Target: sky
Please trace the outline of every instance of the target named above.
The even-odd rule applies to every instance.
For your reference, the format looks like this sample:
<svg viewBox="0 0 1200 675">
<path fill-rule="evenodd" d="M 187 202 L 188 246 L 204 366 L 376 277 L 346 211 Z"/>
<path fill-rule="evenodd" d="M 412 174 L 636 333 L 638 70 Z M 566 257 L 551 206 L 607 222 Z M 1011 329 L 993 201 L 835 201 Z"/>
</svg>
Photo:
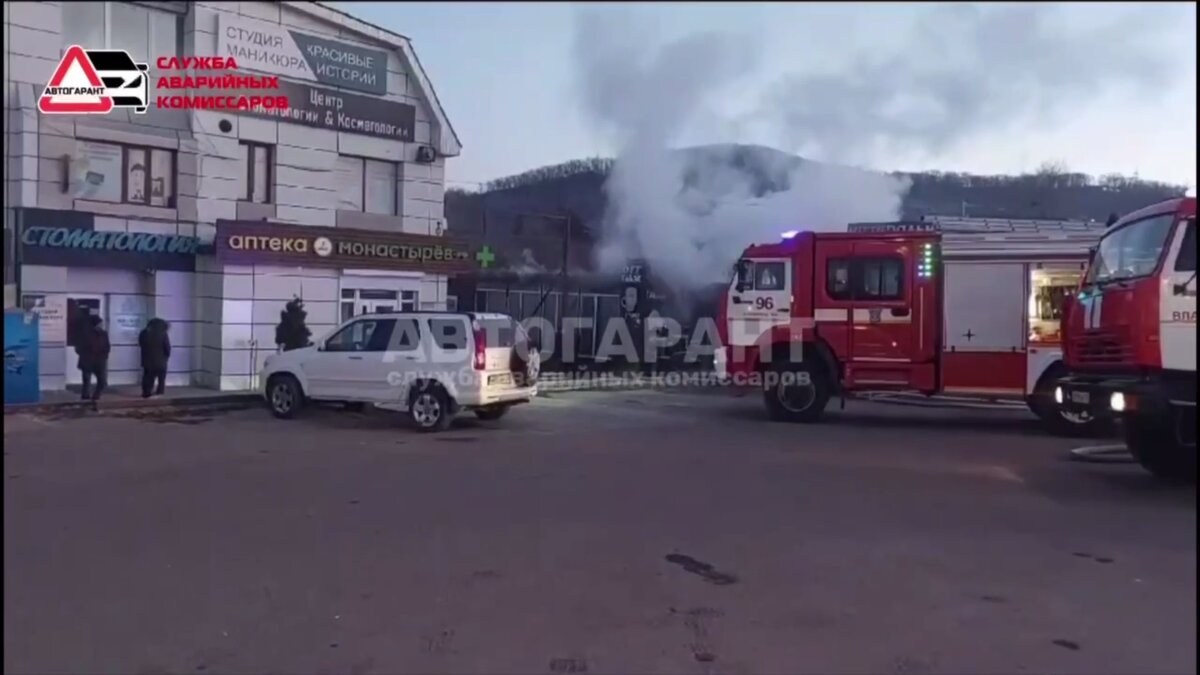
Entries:
<svg viewBox="0 0 1200 675">
<path fill-rule="evenodd" d="M 716 38 L 745 48 L 731 51 L 711 95 L 696 105 L 668 142 L 672 147 L 715 142 L 758 143 L 816 159 L 880 170 L 933 170 L 996 173 L 1030 172 L 1049 160 L 1088 174 L 1119 173 L 1196 186 L 1196 6 L 1191 3 L 1071 3 L 1045 7 L 988 5 L 955 17 L 962 8 L 918 4 L 720 3 L 332 3 L 362 19 L 409 37 L 462 143 L 462 155 L 447 160 L 447 187 L 471 188 L 492 179 L 575 158 L 616 155 L 627 138 L 596 110 L 594 55 L 586 55 L 604 17 L 617 14 L 628 45 L 651 62 L 676 42 Z M 680 77 L 705 77 L 680 63 Z"/>
</svg>

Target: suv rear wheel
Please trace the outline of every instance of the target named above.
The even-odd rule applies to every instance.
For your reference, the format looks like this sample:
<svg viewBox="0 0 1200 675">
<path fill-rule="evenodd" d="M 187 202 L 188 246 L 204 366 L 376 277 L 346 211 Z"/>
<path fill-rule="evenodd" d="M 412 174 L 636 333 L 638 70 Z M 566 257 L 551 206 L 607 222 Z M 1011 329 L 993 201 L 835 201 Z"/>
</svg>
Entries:
<svg viewBox="0 0 1200 675">
<path fill-rule="evenodd" d="M 449 428 L 453 415 L 451 400 L 443 388 L 435 383 L 423 383 L 412 394 L 409 406 L 409 416 L 418 430 L 424 432 L 441 431 Z"/>
</svg>

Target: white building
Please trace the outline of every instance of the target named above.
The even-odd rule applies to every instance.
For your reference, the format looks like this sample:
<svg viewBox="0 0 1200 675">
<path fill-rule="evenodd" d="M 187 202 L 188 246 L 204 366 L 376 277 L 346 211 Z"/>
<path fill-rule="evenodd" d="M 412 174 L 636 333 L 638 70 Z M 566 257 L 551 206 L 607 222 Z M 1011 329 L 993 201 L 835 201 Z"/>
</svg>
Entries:
<svg viewBox="0 0 1200 675">
<path fill-rule="evenodd" d="M 440 308 L 447 304 L 446 273 L 469 263 L 465 246 L 443 238 L 444 158 L 459 155 L 460 145 L 407 39 L 315 2 L 9 2 L 4 4 L 4 62 L 6 182 L 5 226 L 19 272 L 6 282 L 6 303 L 40 308 L 39 369 L 42 389 L 59 389 L 78 380 L 68 318 L 85 309 L 105 318 L 112 344 L 109 384 L 134 383 L 138 377 L 137 334 L 151 316 L 169 320 L 173 345 L 168 382 L 231 390 L 251 387 L 264 358 L 275 350 L 274 331 L 286 300 L 302 296 L 313 336 L 319 336 L 349 314 L 389 307 Z M 150 107 L 143 115 L 121 107 L 106 115 L 50 115 L 39 112 L 38 101 L 69 45 L 92 49 L 123 49 L 148 66 Z M 158 90 L 159 77 L 230 73 L 160 70 L 159 57 L 230 56 L 237 58 L 239 75 L 278 76 L 281 90 L 291 101 L 290 121 L 251 111 L 156 108 L 157 96 L 225 94 L 218 90 Z M 317 238 L 332 244 L 333 255 L 316 255 Z M 443 246 L 454 248 L 454 262 L 443 261 Z"/>
</svg>

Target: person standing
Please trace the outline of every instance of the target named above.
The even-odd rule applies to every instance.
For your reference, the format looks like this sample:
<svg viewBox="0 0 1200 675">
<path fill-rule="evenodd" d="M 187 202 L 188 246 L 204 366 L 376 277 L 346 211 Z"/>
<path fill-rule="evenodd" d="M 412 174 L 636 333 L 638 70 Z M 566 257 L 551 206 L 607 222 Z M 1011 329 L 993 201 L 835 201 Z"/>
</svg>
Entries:
<svg viewBox="0 0 1200 675">
<path fill-rule="evenodd" d="M 75 349 L 78 356 L 78 367 L 82 375 L 81 399 L 97 402 L 107 385 L 107 366 L 111 347 L 107 332 L 103 327 L 103 321 L 99 316 L 90 315 L 86 318 L 84 328 Z M 93 377 L 95 381 L 95 388 L 91 387 Z"/>
<path fill-rule="evenodd" d="M 165 380 L 171 348 L 168 333 L 170 324 L 159 318 L 152 318 L 138 336 L 141 355 L 142 373 L 142 396 L 147 399 L 152 395 L 163 395 L 165 391 Z"/>
</svg>

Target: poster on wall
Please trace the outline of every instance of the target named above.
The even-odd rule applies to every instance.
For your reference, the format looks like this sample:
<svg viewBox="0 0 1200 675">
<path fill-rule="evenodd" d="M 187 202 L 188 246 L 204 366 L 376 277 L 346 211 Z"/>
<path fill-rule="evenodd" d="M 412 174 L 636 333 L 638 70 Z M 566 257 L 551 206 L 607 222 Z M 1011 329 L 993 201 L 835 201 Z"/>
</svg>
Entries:
<svg viewBox="0 0 1200 675">
<path fill-rule="evenodd" d="M 137 296 L 125 296 L 114 302 L 111 309 L 110 332 L 110 340 L 115 344 L 136 344 L 140 332 L 147 324 L 149 317 L 149 309 L 147 300 L 143 297 Z"/>
<path fill-rule="evenodd" d="M 25 294 L 22 298 L 22 309 L 37 314 L 39 318 L 39 338 L 42 343 L 64 343 L 66 339 L 66 297 L 59 295 Z"/>
<path fill-rule="evenodd" d="M 121 176 L 123 160 L 120 146 L 78 140 L 76 144 L 76 154 L 71 160 L 71 187 L 73 195 L 77 198 L 116 202 L 122 201 L 121 187 L 122 183 Z"/>
<path fill-rule="evenodd" d="M 140 314 L 115 314 L 109 331 L 112 333 L 112 341 L 127 344 L 132 344 L 137 342 L 138 336 L 145 323 L 144 317 Z"/>
</svg>

